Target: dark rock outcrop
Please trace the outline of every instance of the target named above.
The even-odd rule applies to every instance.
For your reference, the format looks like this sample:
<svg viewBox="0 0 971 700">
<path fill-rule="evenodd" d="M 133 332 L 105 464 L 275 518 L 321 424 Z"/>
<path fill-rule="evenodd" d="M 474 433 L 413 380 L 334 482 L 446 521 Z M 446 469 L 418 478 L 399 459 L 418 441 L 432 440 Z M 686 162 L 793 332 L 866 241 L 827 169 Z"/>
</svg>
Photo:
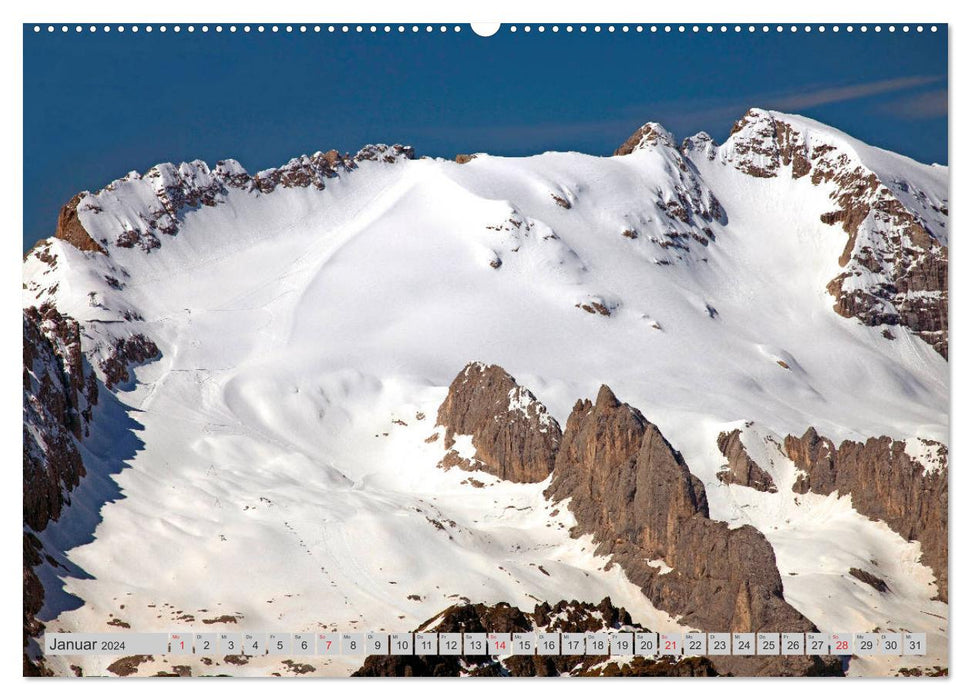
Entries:
<svg viewBox="0 0 971 700">
<path fill-rule="evenodd" d="M 23 676 L 37 677 L 50 674 L 41 660 L 32 659 L 26 652 L 26 648 L 30 639 L 39 635 L 43 632 L 44 626 L 36 617 L 43 605 L 44 597 L 44 589 L 33 568 L 42 562 L 42 546 L 39 540 L 30 532 L 23 532 L 23 645 L 25 649 L 23 656 Z"/>
<path fill-rule="evenodd" d="M 328 180 L 354 170 L 366 161 L 388 163 L 414 159 L 414 149 L 408 146 L 376 144 L 364 146 L 354 156 L 333 150 L 300 156 L 279 167 L 267 169 L 251 175 L 236 160 L 218 161 L 213 169 L 200 159 L 181 164 L 163 163 L 152 167 L 143 175 L 134 171 L 95 193 L 81 192 L 62 210 L 56 235 L 82 250 L 105 251 L 101 243 L 111 243 L 120 248 L 140 248 L 147 253 L 162 246 L 159 234 L 176 236 L 186 212 L 203 207 L 218 206 L 232 188 L 268 195 L 278 188 L 312 188 L 323 190 Z M 136 212 L 138 220 L 119 229 L 113 241 L 95 242 L 80 223 L 78 211 L 86 211 L 95 216 L 103 212 L 98 198 L 104 191 L 111 192 L 124 184 L 141 180 L 149 185 L 155 195 Z"/>
<path fill-rule="evenodd" d="M 65 241 L 82 251 L 105 253 L 104 248 L 91 237 L 79 220 L 77 208 L 85 193 L 79 193 L 63 206 L 59 214 L 55 233 L 55 237 Z"/>
<path fill-rule="evenodd" d="M 884 580 L 869 572 L 853 566 L 848 573 L 855 578 L 870 586 L 880 593 L 884 593 L 889 592 L 889 588 Z"/>
<path fill-rule="evenodd" d="M 48 522 L 59 518 L 64 493 L 74 488 L 85 472 L 76 442 L 86 433 L 92 407 L 98 400 L 97 384 L 90 367 L 81 354 L 79 325 L 72 319 L 61 315 L 54 307 L 46 305 L 40 308 L 32 307 L 23 310 L 23 516 L 25 524 L 35 530 L 42 530 Z"/>
<path fill-rule="evenodd" d="M 554 466 L 556 452 L 562 436 L 561 427 L 530 391 L 518 385 L 515 379 L 499 366 L 470 363 L 459 373 L 450 386 L 448 394 L 438 411 L 437 424 L 445 429 L 444 444 L 448 452 L 440 464 L 444 468 L 455 466 L 468 470 L 479 469 L 504 479 L 517 482 L 540 482 L 548 477 Z M 454 448 L 456 435 L 470 435 L 476 456 L 472 459 L 463 458 Z"/>
<path fill-rule="evenodd" d="M 600 666 L 610 657 L 593 655 L 573 656 L 517 656 L 495 657 L 486 655 L 450 656 L 413 655 L 409 656 L 368 656 L 354 676 L 406 677 L 413 676 L 543 677 L 568 675 L 577 676 L 718 676 L 710 661 L 705 658 L 637 658 L 628 663 L 614 662 Z M 472 604 L 452 606 L 419 627 L 417 632 L 466 633 L 554 631 L 571 632 L 645 631 L 640 625 L 634 625 L 625 609 L 616 607 L 606 598 L 598 604 L 561 601 L 553 605 L 546 603 L 538 604 L 532 614 L 503 603 L 494 605 Z"/>
<path fill-rule="evenodd" d="M 715 475 L 722 483 L 743 485 L 761 491 L 773 493 L 777 492 L 777 488 L 770 474 L 757 465 L 747 453 L 744 445 L 741 440 L 741 431 L 737 429 L 729 433 L 723 432 L 719 434 L 717 441 L 718 448 L 728 461 L 727 467 Z"/>
<path fill-rule="evenodd" d="M 704 487 L 656 427 L 636 409 L 621 403 L 605 385 L 594 402 L 578 400 L 568 421 L 547 496 L 555 501 L 570 499 L 569 508 L 578 522 L 573 535 L 593 534 L 598 554 L 610 556 L 657 607 L 678 616 L 686 623 L 707 631 L 814 631 L 812 623 L 784 601 L 782 583 L 771 544 L 751 525 L 734 529 L 710 519 Z M 802 675 L 838 671 L 837 661 L 803 657 L 728 657 L 713 660 L 719 671 L 742 675 Z"/>
<path fill-rule="evenodd" d="M 155 657 L 148 655 L 136 655 L 134 656 L 128 656 L 120 658 L 108 666 L 106 670 L 117 676 L 126 677 L 137 673 L 139 666 L 144 663 L 153 661 Z"/>
<path fill-rule="evenodd" d="M 819 435 L 813 427 L 801 437 L 787 436 L 784 445 L 787 455 L 801 471 L 793 487 L 796 493 L 806 493 L 850 495 L 855 509 L 869 518 L 884 521 L 892 529 L 906 539 L 920 541 L 922 548 L 922 562 L 932 569 L 937 579 L 940 600 L 948 601 L 948 474 L 946 446 L 932 441 L 923 441 L 925 447 L 934 452 L 937 462 L 935 468 L 929 470 L 907 453 L 905 443 L 886 437 L 870 438 L 864 443 L 847 440 L 836 447 L 832 441 Z"/>
<path fill-rule="evenodd" d="M 160 356 L 160 351 L 154 342 L 139 332 L 126 337 L 116 339 L 114 344 L 108 356 L 100 362 L 100 367 L 105 376 L 105 384 L 110 390 L 118 385 L 124 385 L 131 380 L 130 369 L 134 366 L 141 365 Z"/>
<path fill-rule="evenodd" d="M 86 473 L 77 442 L 87 434 L 92 410 L 98 399 L 98 386 L 93 371 L 81 353 L 79 323 L 62 315 L 52 305 L 23 309 L 23 524 L 23 645 L 43 631 L 43 624 L 35 618 L 43 606 L 44 589 L 34 570 L 43 560 L 43 550 L 40 540 L 32 533 L 44 529 L 50 521 L 58 519 L 69 493 Z M 23 675 L 48 675 L 43 662 L 31 659 L 25 651 L 23 658 Z"/>
<path fill-rule="evenodd" d="M 715 238 L 715 234 L 711 227 L 714 222 L 725 224 L 728 220 L 724 209 L 712 190 L 705 183 L 694 165 L 676 145 L 671 134 L 660 124 L 649 122 L 638 129 L 615 151 L 614 156 L 625 156 L 640 151 L 653 151 L 661 156 L 671 180 L 667 185 L 657 187 L 647 194 L 653 198 L 659 222 L 663 222 L 663 231 L 658 235 L 649 237 L 651 241 L 675 259 L 680 259 L 692 249 L 693 242 L 706 249 Z M 668 264 L 672 261 L 666 259 L 658 264 Z"/>
<path fill-rule="evenodd" d="M 648 122 L 635 131 L 622 145 L 615 150 L 614 156 L 621 156 L 628 155 L 646 146 L 651 146 L 659 144 L 673 148 L 677 147 L 670 133 L 662 126 L 655 122 Z"/>
</svg>

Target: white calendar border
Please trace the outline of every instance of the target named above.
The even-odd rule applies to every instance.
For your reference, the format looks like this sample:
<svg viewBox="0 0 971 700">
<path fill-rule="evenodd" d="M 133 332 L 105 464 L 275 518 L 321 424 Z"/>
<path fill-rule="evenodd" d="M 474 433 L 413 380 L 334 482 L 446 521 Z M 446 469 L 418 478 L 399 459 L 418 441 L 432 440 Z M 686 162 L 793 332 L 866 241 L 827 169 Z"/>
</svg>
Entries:
<svg viewBox="0 0 971 700">
<path fill-rule="evenodd" d="M 8 213 L 8 239 L 0 261 L 4 268 L 3 320 L 13 329 L 20 313 L 20 292 L 11 282 L 20 278 L 20 237 L 10 212 L 22 212 L 22 32 L 20 24 L 26 21 L 143 22 L 184 21 L 389 21 L 465 23 L 469 21 L 548 22 L 855 22 L 952 22 L 950 42 L 952 63 L 950 124 L 968 123 L 966 76 L 958 67 L 971 65 L 971 45 L 964 40 L 971 28 L 949 3 L 930 4 L 888 0 L 867 3 L 825 0 L 796 4 L 759 0 L 733 4 L 704 0 L 689 3 L 656 3 L 609 0 L 570 5 L 564 0 L 489 0 L 474 6 L 440 0 L 405 3 L 386 0 L 358 0 L 340 5 L 308 0 L 277 0 L 271 6 L 233 2 L 218 7 L 195 0 L 168 0 L 162 5 L 107 0 L 96 4 L 49 0 L 43 3 L 19 3 L 4 8 L 3 40 L 5 93 L 12 98 L 2 114 L 7 167 L 1 171 L 4 211 Z M 126 697 L 137 691 L 144 700 L 153 700 L 175 692 L 180 698 L 205 697 L 228 691 L 241 700 L 265 696 L 270 686 L 234 681 L 229 689 L 186 678 L 176 682 L 177 690 L 169 682 L 138 681 L 137 688 L 124 681 L 53 681 L 22 678 L 20 636 L 12 631 L 21 623 L 19 577 L 12 576 L 12 565 L 4 582 L 4 670 L 5 685 L 16 685 L 15 693 L 34 697 L 48 693 L 80 699 Z M 787 700 L 843 697 L 877 690 L 895 697 L 926 691 L 942 697 L 968 695 L 970 673 L 958 668 L 959 677 L 945 681 L 867 680 L 859 682 L 770 679 L 741 679 L 716 683 L 719 700 L 775 691 L 785 693 Z M 393 692 L 398 700 L 461 692 L 463 700 L 511 693 L 536 691 L 535 680 L 505 679 L 493 682 L 455 681 L 409 679 L 395 684 L 329 679 L 326 686 L 294 686 L 291 692 L 353 693 L 355 699 Z M 5 446 L 20 444 L 19 344 L 9 332 L 0 347 L 4 401 L 0 421 Z M 18 489 L 4 489 L 3 555 L 6 562 L 21 558 L 20 528 L 12 522 L 21 512 Z M 971 387 L 965 349 L 969 333 L 966 324 L 951 324 L 952 388 Z M 967 137 L 951 128 L 952 191 L 963 192 L 969 179 L 964 163 L 971 163 Z M 951 605 L 949 665 L 967 656 L 967 644 L 956 641 L 967 627 L 969 606 L 959 601 L 956 608 Z M 600 690 L 585 682 L 567 682 L 556 687 L 558 698 L 585 698 Z M 952 275 L 952 309 L 969 307 L 968 275 Z M 967 391 L 952 391 L 952 426 L 969 424 Z M 970 443 L 965 431 L 954 431 L 949 445 L 952 462 L 961 463 Z M 966 567 L 956 548 L 950 547 L 952 591 L 959 591 Z M 693 694 L 713 691 L 696 685 L 673 687 L 674 679 L 649 679 L 638 683 L 662 683 L 665 693 Z M 951 510 L 950 533 L 967 529 L 965 510 L 959 507 Z M 961 468 L 951 471 L 951 492 L 969 492 L 958 486 L 969 479 Z M 960 230 L 965 219 L 960 198 L 952 208 L 952 227 Z M 616 681 L 616 692 L 650 692 L 642 685 L 622 685 Z M 952 242 L 951 259 L 962 261 L 963 241 L 957 236 L 958 259 Z M 859 683 L 880 683 L 880 687 L 866 688 Z M 952 169 L 956 154 L 961 165 Z"/>
</svg>

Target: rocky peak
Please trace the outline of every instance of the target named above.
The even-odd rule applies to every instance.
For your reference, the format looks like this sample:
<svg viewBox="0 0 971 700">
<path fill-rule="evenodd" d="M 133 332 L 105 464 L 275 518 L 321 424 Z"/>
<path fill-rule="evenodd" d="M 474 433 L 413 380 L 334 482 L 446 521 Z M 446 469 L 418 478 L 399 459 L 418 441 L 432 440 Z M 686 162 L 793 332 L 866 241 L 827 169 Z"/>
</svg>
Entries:
<svg viewBox="0 0 971 700">
<path fill-rule="evenodd" d="M 445 429 L 444 442 L 447 453 L 440 466 L 447 468 L 454 466 L 469 470 L 480 469 L 501 478 L 519 482 L 539 482 L 546 479 L 553 467 L 562 434 L 559 424 L 529 390 L 519 385 L 514 378 L 499 366 L 474 362 L 467 365 L 451 383 L 448 394 L 438 411 L 437 424 Z M 475 455 L 463 454 L 462 446 L 456 444 L 458 436 L 469 436 Z"/>
<path fill-rule="evenodd" d="M 163 246 L 159 234 L 177 235 L 183 212 L 204 206 L 218 206 L 232 189 L 269 195 L 278 188 L 304 188 L 325 189 L 326 181 L 359 168 L 365 162 L 393 164 L 416 158 L 411 146 L 375 144 L 365 146 L 353 155 L 332 150 L 294 158 L 281 166 L 260 171 L 252 175 L 237 161 L 230 159 L 218 161 L 213 169 L 200 159 L 176 164 L 164 163 L 153 166 L 143 175 L 134 170 L 95 193 L 83 192 L 75 196 L 63 209 L 59 218 L 56 236 L 83 250 L 106 253 L 105 246 L 141 249 L 148 253 Z M 96 241 L 83 223 L 96 221 L 87 217 L 112 216 L 105 211 L 122 214 L 110 219 L 113 234 Z"/>
<path fill-rule="evenodd" d="M 701 482 L 691 474 L 679 453 L 673 449 L 655 425 L 651 423 L 635 408 L 619 401 L 609 387 L 601 386 L 595 404 L 579 401 L 568 420 L 548 496 L 555 501 L 571 498 L 570 508 L 577 517 L 579 528 L 611 533 L 650 550 L 652 559 L 663 557 L 669 541 L 667 535 L 677 529 L 680 522 L 695 515 L 708 516 L 707 499 Z"/>
<path fill-rule="evenodd" d="M 752 108 L 734 124 L 728 140 L 723 147 L 728 161 L 742 172 L 757 177 L 774 177 L 782 165 L 792 163 L 794 154 L 801 156 L 804 144 L 800 135 L 794 136 L 792 129 L 788 123 L 777 121 L 769 110 Z M 805 175 L 801 157 L 798 172 Z"/>
<path fill-rule="evenodd" d="M 844 317 L 855 318 L 870 326 L 904 326 L 947 358 L 948 337 L 947 248 L 947 195 L 923 190 L 913 183 L 894 179 L 886 183 L 865 162 L 851 138 L 809 120 L 760 109 L 751 109 L 734 125 L 731 136 L 719 151 L 727 164 L 752 177 L 771 178 L 789 173 L 794 180 L 808 176 L 812 185 L 828 187 L 835 209 L 820 213 L 821 222 L 832 225 L 839 224 L 847 234 L 847 242 L 838 263 L 845 269 L 826 286 L 835 299 L 834 310 Z M 894 334 L 886 329 L 884 335 L 892 339 Z"/>
<path fill-rule="evenodd" d="M 648 122 L 634 133 L 622 146 L 615 151 L 615 156 L 623 156 L 642 151 L 648 151 L 661 161 L 661 165 L 668 175 L 653 191 L 654 204 L 664 231 L 660 246 L 680 259 L 689 252 L 694 242 L 705 248 L 716 238 L 712 223 L 727 223 L 726 213 L 716 196 L 699 175 L 696 168 L 677 147 L 672 134 L 657 122 Z"/>
<path fill-rule="evenodd" d="M 62 207 L 58 217 L 55 233 L 55 237 L 69 243 L 79 250 L 105 254 L 104 248 L 91 237 L 80 222 L 78 215 L 78 206 L 83 197 L 87 195 L 86 191 L 76 195 Z"/>
<path fill-rule="evenodd" d="M 614 153 L 615 156 L 627 155 L 641 149 L 659 146 L 676 149 L 675 141 L 672 135 L 667 129 L 657 122 L 648 122 L 635 131 Z"/>
<path fill-rule="evenodd" d="M 733 431 L 720 433 L 717 440 L 718 447 L 724 457 L 728 460 L 728 464 L 720 471 L 715 476 L 724 483 L 740 485 L 771 493 L 777 492 L 777 488 L 771 475 L 759 466 L 748 454 L 741 438 L 741 430 L 737 429 Z"/>
<path fill-rule="evenodd" d="M 708 133 L 702 131 L 695 135 L 684 139 L 681 146 L 681 151 L 684 155 L 689 156 L 699 155 L 709 160 L 713 160 L 717 157 L 718 149 L 718 145 Z"/>
<path fill-rule="evenodd" d="M 657 427 L 634 408 L 619 401 L 610 389 L 602 386 L 595 403 L 578 401 L 567 423 L 547 497 L 554 501 L 566 501 L 577 522 L 573 535 L 593 534 L 599 555 L 610 556 L 659 608 L 682 617 L 683 621 L 701 629 L 740 631 L 775 630 L 813 630 L 813 624 L 785 602 L 772 547 L 762 534 L 749 525 L 730 530 L 727 525 L 710 519 L 705 488 Z M 779 658 L 773 661 L 734 658 L 714 661 L 718 670 L 740 674 L 763 673 L 807 673 L 814 668 L 832 668 L 833 664 L 816 659 Z"/>
<path fill-rule="evenodd" d="M 413 160 L 417 157 L 414 148 L 410 146 L 398 144 L 391 145 L 381 144 L 370 144 L 361 148 L 353 158 L 353 161 L 358 164 L 364 161 L 377 161 L 392 164 L 408 160 Z"/>
<path fill-rule="evenodd" d="M 613 508 L 613 504 L 601 500 L 608 478 L 630 478 L 649 422 L 637 409 L 620 402 L 609 387 L 605 385 L 600 388 L 594 404 L 587 399 L 578 400 L 569 416 L 557 459 L 557 465 L 569 465 L 555 470 L 553 480 L 545 495 L 553 500 L 574 499 L 571 506 L 583 510 L 591 524 L 596 523 L 597 528 L 614 527 L 612 518 L 625 516 L 623 512 Z"/>
</svg>

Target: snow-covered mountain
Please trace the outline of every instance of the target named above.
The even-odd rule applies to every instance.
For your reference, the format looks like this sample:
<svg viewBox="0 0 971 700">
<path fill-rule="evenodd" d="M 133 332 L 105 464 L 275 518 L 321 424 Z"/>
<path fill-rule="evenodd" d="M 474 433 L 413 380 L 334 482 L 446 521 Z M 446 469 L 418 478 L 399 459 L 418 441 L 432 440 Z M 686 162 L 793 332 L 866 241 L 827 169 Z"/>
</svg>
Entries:
<svg viewBox="0 0 971 700">
<path fill-rule="evenodd" d="M 927 632 L 928 657 L 854 657 L 846 672 L 867 675 L 947 666 L 947 315 L 948 171 L 870 146 L 807 118 L 754 109 L 743 116 L 722 146 L 703 133 L 681 143 L 655 122 L 642 127 L 610 158 L 555 152 L 529 157 L 418 158 L 407 146 L 368 146 L 353 156 L 328 150 L 252 175 L 233 160 L 160 165 L 75 197 L 62 211 L 55 236 L 38 243 L 24 259 L 25 410 L 25 571 L 44 586 L 36 617 L 53 630 L 411 630 L 455 604 L 613 603 L 649 629 L 900 630 Z M 192 672 L 289 673 L 282 660 L 254 659 L 242 666 L 188 659 Z M 330 656 L 312 662 L 314 674 L 341 675 L 356 671 L 361 660 Z M 735 673 L 819 672 L 824 667 L 734 666 L 722 659 L 714 668 Z M 73 448 L 83 463 L 81 471 L 50 466 Z M 714 544 L 738 556 L 737 566 L 715 567 Z M 64 504 L 37 512 L 38 493 L 61 493 Z M 170 669 L 171 658 L 142 662 L 139 674 Z M 114 660 L 87 657 L 84 673 L 101 673 Z M 44 660 L 56 674 L 71 674 L 66 659 Z M 38 632 L 25 602 L 25 635 Z"/>
</svg>

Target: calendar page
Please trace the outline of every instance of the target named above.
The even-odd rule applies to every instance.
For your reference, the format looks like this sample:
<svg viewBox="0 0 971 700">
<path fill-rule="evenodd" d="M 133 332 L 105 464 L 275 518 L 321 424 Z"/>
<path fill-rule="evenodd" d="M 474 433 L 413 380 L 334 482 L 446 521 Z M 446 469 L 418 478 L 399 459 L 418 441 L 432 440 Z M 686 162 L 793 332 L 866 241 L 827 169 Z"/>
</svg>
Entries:
<svg viewBox="0 0 971 700">
<path fill-rule="evenodd" d="M 947 23 L 546 23 L 108 22 L 23 24 L 23 672 L 25 676 L 470 677 L 946 676 L 948 672 L 949 230 Z"/>
</svg>

